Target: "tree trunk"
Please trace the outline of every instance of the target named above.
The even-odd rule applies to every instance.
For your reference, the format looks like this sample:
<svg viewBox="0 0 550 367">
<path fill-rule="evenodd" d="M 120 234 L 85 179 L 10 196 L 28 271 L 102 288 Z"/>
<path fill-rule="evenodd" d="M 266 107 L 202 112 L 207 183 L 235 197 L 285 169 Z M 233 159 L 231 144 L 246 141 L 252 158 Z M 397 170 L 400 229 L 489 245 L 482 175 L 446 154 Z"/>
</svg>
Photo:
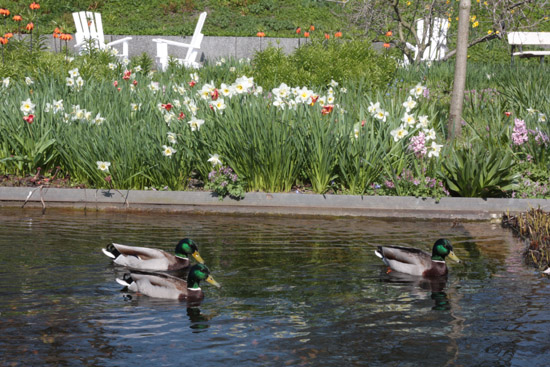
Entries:
<svg viewBox="0 0 550 367">
<path fill-rule="evenodd" d="M 470 16 L 471 0 L 460 0 L 459 10 L 458 33 L 456 52 L 456 59 L 454 79 L 453 89 L 451 101 L 448 125 L 448 140 L 452 140 L 460 134 L 462 117 L 462 113 L 466 76 L 467 62 L 468 36 L 470 21 Z"/>
</svg>

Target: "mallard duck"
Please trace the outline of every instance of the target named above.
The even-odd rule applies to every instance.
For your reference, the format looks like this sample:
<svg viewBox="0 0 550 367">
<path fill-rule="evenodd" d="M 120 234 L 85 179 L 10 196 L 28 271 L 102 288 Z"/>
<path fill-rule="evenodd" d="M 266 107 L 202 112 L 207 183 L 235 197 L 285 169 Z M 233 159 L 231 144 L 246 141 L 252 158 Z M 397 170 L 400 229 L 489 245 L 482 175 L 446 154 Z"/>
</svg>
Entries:
<svg viewBox="0 0 550 367">
<path fill-rule="evenodd" d="M 191 267 L 188 274 L 187 281 L 171 275 L 163 273 L 133 272 L 125 274 L 122 279 L 116 278 L 116 282 L 128 288 L 127 290 L 145 295 L 150 297 L 167 299 L 186 300 L 189 302 L 199 303 L 205 297 L 199 285 L 200 281 L 204 280 L 217 287 L 221 285 L 216 282 L 210 274 L 209 268 L 202 264 L 196 264 Z"/>
<path fill-rule="evenodd" d="M 174 271 L 183 269 L 189 267 L 190 263 L 188 256 L 193 256 L 197 262 L 203 264 L 204 262 L 198 251 L 196 243 L 190 239 L 186 238 L 179 241 L 175 248 L 175 255 L 170 254 L 162 250 L 143 247 L 138 247 L 112 243 L 102 250 L 105 255 L 112 258 L 114 263 L 120 265 L 139 270 L 164 271 Z"/>
<path fill-rule="evenodd" d="M 445 261 L 445 256 L 457 262 L 460 262 L 459 258 L 454 254 L 452 244 L 446 239 L 439 239 L 434 243 L 431 256 L 428 252 L 415 248 L 396 246 L 379 246 L 375 253 L 391 270 L 417 276 L 434 277 L 446 275 L 448 271 Z"/>
</svg>

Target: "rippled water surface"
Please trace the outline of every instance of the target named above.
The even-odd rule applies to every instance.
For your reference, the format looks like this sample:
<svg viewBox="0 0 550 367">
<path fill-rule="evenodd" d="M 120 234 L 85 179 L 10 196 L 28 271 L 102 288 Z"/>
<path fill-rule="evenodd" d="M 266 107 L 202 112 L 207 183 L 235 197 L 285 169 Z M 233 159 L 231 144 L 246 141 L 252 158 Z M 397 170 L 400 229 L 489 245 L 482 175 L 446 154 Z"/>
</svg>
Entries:
<svg viewBox="0 0 550 367">
<path fill-rule="evenodd" d="M 508 232 L 488 223 L 466 223 L 361 219 L 162 214 L 89 213 L 48 209 L 44 216 L 40 211 L 0 208 L 0 365 L 121 366 L 134 365 L 173 366 L 286 366 L 547 366 L 550 359 L 550 282 L 521 263 L 520 246 Z M 136 295 L 128 300 L 115 280 L 124 270 L 113 266 L 100 249 L 110 242 L 159 247 L 170 251 L 182 237 L 190 237 L 199 243 L 201 254 L 222 288 L 202 285 L 206 298 L 199 308 L 187 309 L 185 303 Z M 464 264 L 451 264 L 447 282 L 429 282 L 389 273 L 372 251 L 376 244 L 406 244 L 427 249 L 436 238 L 449 237 Z"/>
</svg>

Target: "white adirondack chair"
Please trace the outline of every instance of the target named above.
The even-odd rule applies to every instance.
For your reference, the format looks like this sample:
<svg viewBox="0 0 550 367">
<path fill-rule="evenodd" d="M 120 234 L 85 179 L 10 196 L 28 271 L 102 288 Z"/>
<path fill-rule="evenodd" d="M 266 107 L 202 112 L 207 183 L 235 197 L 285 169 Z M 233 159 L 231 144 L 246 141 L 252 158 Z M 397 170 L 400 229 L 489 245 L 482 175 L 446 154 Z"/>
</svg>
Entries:
<svg viewBox="0 0 550 367">
<path fill-rule="evenodd" d="M 163 39 L 152 39 L 157 45 L 157 64 L 160 69 L 164 71 L 167 67 L 169 62 L 168 45 L 184 48 L 187 48 L 187 52 L 185 58 L 181 59 L 174 59 L 179 63 L 186 67 L 197 68 L 201 67 L 201 64 L 196 61 L 204 35 L 202 33 L 202 29 L 207 15 L 206 11 L 200 14 L 190 43 L 184 43 Z"/>
<path fill-rule="evenodd" d="M 76 42 L 75 47 L 79 49 L 81 53 L 87 51 L 88 47 L 94 47 L 101 50 L 107 49 L 113 46 L 122 44 L 122 53 L 118 54 L 118 56 L 128 58 L 128 41 L 132 39 L 130 36 L 107 43 L 105 41 L 102 24 L 101 14 L 97 13 L 81 11 L 72 13 L 76 28 L 75 39 Z"/>
<path fill-rule="evenodd" d="M 449 23 L 448 19 L 442 18 L 434 18 L 432 22 L 433 26 L 433 31 L 430 35 L 430 27 L 427 28 L 425 33 L 424 28 L 425 23 L 424 19 L 419 19 L 416 21 L 417 31 L 417 35 L 423 45 L 427 45 L 422 55 L 421 60 L 424 61 L 435 61 L 442 60 L 448 50 L 447 45 L 447 32 L 449 27 Z M 418 45 L 413 45 L 407 42 L 405 46 L 414 52 L 414 61 L 417 58 L 419 50 Z M 411 61 L 405 55 L 404 65 L 408 65 Z"/>
</svg>

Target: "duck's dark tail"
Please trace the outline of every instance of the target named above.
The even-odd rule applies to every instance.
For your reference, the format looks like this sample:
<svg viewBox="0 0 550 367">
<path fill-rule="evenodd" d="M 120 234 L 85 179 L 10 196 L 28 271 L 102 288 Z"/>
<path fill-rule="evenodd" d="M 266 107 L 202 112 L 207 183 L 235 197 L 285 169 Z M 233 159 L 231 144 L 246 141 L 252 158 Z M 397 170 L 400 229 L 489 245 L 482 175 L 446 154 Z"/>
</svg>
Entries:
<svg viewBox="0 0 550 367">
<path fill-rule="evenodd" d="M 112 243 L 108 245 L 107 244 L 106 248 L 102 249 L 102 252 L 107 256 L 113 259 L 115 259 L 121 254 Z"/>
</svg>

